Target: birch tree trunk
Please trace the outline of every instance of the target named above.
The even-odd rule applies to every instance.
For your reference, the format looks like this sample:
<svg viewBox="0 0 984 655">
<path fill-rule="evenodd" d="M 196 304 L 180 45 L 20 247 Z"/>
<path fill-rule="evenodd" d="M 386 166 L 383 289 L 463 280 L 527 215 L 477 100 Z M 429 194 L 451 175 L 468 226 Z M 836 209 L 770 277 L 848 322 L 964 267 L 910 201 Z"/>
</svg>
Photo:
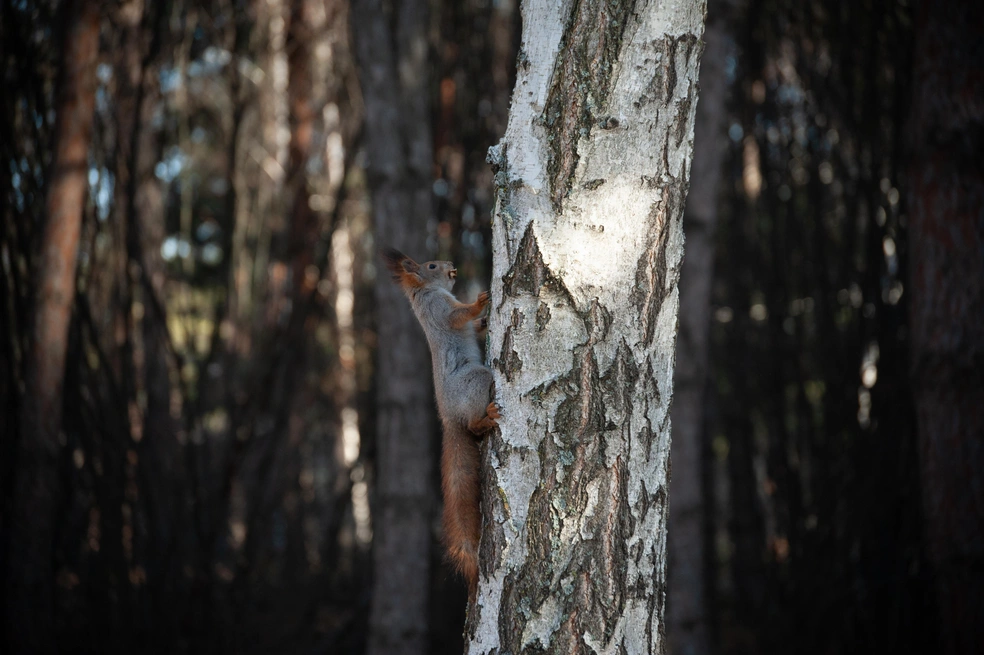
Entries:
<svg viewBox="0 0 984 655">
<path fill-rule="evenodd" d="M 20 441 L 15 468 L 14 499 L 7 536 L 7 569 L 4 618 L 9 653 L 42 653 L 55 651 L 54 610 L 54 565 L 55 513 L 60 499 L 58 461 L 61 446 L 63 385 L 69 324 L 75 297 L 78 246 L 86 194 L 89 149 L 93 122 L 100 21 L 98 2 L 81 0 L 63 4 L 63 18 L 67 23 L 55 106 L 57 114 L 53 146 L 54 151 L 47 182 L 46 218 L 36 267 L 36 291 L 30 350 L 27 354 Z"/>
<path fill-rule="evenodd" d="M 374 578 L 367 652 L 371 655 L 427 653 L 427 610 L 431 529 L 434 507 L 432 439 L 435 431 L 433 389 L 429 382 L 430 355 L 420 327 L 400 289 L 380 268 L 375 289 L 377 331 L 376 384 L 377 402 L 376 429 L 376 487 L 373 546 Z M 408 0 L 387 5 L 379 0 L 361 0 L 352 4 L 352 28 L 366 110 L 365 139 L 374 228 L 378 244 L 396 247 L 416 258 L 425 256 L 427 223 L 432 216 L 430 115 L 427 100 L 428 13 L 426 1 Z"/>
<path fill-rule="evenodd" d="M 663 648 L 669 431 L 678 301 L 677 283 L 683 251 L 682 218 L 688 185 L 705 5 L 702 0 L 675 3 L 529 0 L 523 4 L 523 37 L 507 135 L 489 152 L 497 184 L 489 353 L 504 414 L 499 431 L 490 438 L 485 465 L 480 591 L 470 610 L 468 653 L 661 653 Z"/>
</svg>

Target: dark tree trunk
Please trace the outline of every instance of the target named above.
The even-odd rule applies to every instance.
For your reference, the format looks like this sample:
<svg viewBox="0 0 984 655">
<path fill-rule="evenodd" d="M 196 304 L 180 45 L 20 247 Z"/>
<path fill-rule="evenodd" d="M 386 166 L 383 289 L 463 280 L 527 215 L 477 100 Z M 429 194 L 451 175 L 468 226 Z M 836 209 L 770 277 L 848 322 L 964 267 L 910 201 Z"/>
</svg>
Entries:
<svg viewBox="0 0 984 655">
<path fill-rule="evenodd" d="M 701 60 L 699 101 L 696 114 L 694 152 L 684 223 L 686 238 L 685 257 L 681 268 L 679 326 L 672 412 L 671 478 L 668 529 L 668 594 L 666 615 L 668 651 L 675 655 L 705 655 L 710 647 L 707 590 L 709 586 L 706 550 L 708 521 L 704 479 L 705 425 L 705 392 L 708 376 L 711 283 L 714 275 L 715 234 L 718 217 L 718 186 L 726 151 L 727 83 L 725 71 L 730 48 L 729 1 L 709 2 L 705 34 L 705 50 Z"/>
<path fill-rule="evenodd" d="M 174 643 L 176 609 L 166 594 L 170 586 L 166 570 L 173 562 L 176 517 L 179 455 L 174 435 L 179 423 L 170 413 L 170 370 L 174 360 L 168 351 L 164 293 L 164 263 L 160 253 L 165 230 L 163 193 L 153 170 L 161 156 L 159 128 L 153 119 L 161 101 L 160 85 L 153 66 L 161 41 L 154 33 L 162 19 L 163 6 L 145 6 L 141 12 L 126 4 L 117 16 L 121 28 L 116 75 L 117 142 L 115 219 L 125 237 L 126 250 L 118 281 L 128 290 L 129 303 L 119 309 L 127 322 L 132 351 L 123 365 L 128 368 L 127 402 L 137 411 L 128 411 L 129 429 L 125 443 L 116 445 L 120 461 L 128 449 L 138 457 L 122 465 L 114 494 L 125 498 L 130 533 L 136 535 L 122 565 L 122 572 L 150 572 L 149 584 L 128 585 L 126 577 L 116 583 L 121 590 L 110 597 L 120 599 L 120 624 L 116 631 L 131 631 L 159 643 Z M 137 302 L 144 311 L 135 313 L 132 305 Z M 135 525 L 146 521 L 146 532 Z"/>
<path fill-rule="evenodd" d="M 429 355 L 424 337 L 402 294 L 385 273 L 377 273 L 375 297 L 378 344 L 376 363 L 376 493 L 374 511 L 374 580 L 368 653 L 423 653 L 427 651 L 427 611 L 431 523 L 433 512 L 433 393 L 429 374 Z M 352 5 L 352 26 L 366 109 L 365 138 L 374 227 L 378 245 L 393 246 L 420 260 L 426 254 L 427 225 L 432 213 L 430 116 L 427 99 L 428 18 L 427 3 L 420 0 L 397 1 L 387 8 L 378 0 L 366 0 Z"/>
<path fill-rule="evenodd" d="M 915 15 L 914 99 L 910 125 L 911 164 L 909 168 L 911 233 L 910 314 L 912 342 L 912 378 L 918 421 L 923 495 L 929 555 L 935 571 L 945 653 L 984 653 L 984 388 L 984 158 L 984 88 L 982 84 L 980 38 L 984 31 L 984 5 L 974 0 L 923 3 Z"/>
<path fill-rule="evenodd" d="M 289 218 L 290 224 L 290 235 L 287 255 L 292 267 L 294 307 L 312 290 L 316 279 L 306 275 L 307 268 L 314 263 L 314 245 L 319 238 L 317 217 L 311 207 L 306 168 L 311 152 L 315 116 L 311 101 L 311 53 L 309 44 L 312 38 L 311 22 L 307 10 L 307 0 L 293 0 L 290 7 L 290 15 L 286 41 L 289 74 L 288 83 L 288 105 L 291 135 L 289 149 L 288 178 L 288 190 L 293 193 L 292 208 Z"/>
<path fill-rule="evenodd" d="M 61 74 L 56 101 L 57 122 L 47 195 L 47 214 L 37 262 L 36 290 L 31 343 L 26 365 L 27 374 L 12 509 L 7 538 L 6 625 L 11 653 L 54 651 L 53 607 L 55 515 L 60 499 L 58 466 L 62 412 L 62 395 L 68 330 L 75 293 L 76 260 L 87 185 L 88 155 L 93 120 L 96 64 L 99 46 L 99 10 L 95 1 L 66 2 L 63 8 L 66 27 Z"/>
</svg>

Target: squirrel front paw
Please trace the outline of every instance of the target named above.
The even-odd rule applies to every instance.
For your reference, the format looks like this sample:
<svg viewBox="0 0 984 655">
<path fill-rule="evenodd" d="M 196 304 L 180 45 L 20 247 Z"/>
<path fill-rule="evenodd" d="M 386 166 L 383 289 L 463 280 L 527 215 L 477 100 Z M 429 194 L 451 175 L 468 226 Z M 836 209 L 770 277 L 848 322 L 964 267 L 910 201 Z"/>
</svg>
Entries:
<svg viewBox="0 0 984 655">
<path fill-rule="evenodd" d="M 483 308 L 489 304 L 490 300 L 490 296 L 488 291 L 480 292 L 476 301 L 476 304 Z"/>
<path fill-rule="evenodd" d="M 501 408 L 498 404 L 493 401 L 488 404 L 487 408 L 486 413 L 489 419 L 496 421 L 501 418 Z"/>
</svg>

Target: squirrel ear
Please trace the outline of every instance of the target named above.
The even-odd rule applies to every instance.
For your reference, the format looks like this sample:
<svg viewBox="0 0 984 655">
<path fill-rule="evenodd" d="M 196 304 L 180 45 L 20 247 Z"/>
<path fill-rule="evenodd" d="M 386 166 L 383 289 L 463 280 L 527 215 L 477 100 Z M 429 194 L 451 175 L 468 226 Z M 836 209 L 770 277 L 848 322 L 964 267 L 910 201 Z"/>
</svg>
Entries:
<svg viewBox="0 0 984 655">
<path fill-rule="evenodd" d="M 403 272 L 403 261 L 410 259 L 401 252 L 393 248 L 385 248 L 380 253 L 388 269 L 394 274 L 399 274 Z"/>
<path fill-rule="evenodd" d="M 386 247 L 379 252 L 381 256 L 387 264 L 387 267 L 391 269 L 399 266 L 399 262 L 406 258 L 404 254 L 394 248 Z"/>
<path fill-rule="evenodd" d="M 420 278 L 417 274 L 420 269 L 419 265 L 413 260 L 401 252 L 393 248 L 386 248 L 381 251 L 381 255 L 392 275 L 394 280 L 399 283 L 406 281 L 404 278 L 409 274 L 414 275 L 415 278 Z"/>
</svg>

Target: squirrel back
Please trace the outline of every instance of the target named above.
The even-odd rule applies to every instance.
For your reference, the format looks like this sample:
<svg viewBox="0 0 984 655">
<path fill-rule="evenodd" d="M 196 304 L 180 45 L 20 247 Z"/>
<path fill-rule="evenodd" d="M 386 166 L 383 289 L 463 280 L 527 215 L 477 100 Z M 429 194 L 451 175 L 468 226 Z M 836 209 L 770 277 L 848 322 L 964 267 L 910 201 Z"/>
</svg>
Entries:
<svg viewBox="0 0 984 655">
<path fill-rule="evenodd" d="M 476 339 L 474 323 L 489 303 L 488 292 L 482 292 L 473 304 L 459 303 L 451 292 L 457 273 L 453 263 L 445 261 L 418 263 L 396 250 L 389 249 L 382 253 L 395 282 L 402 288 L 424 330 L 432 356 L 435 391 L 443 432 L 441 471 L 444 502 L 443 521 L 445 543 L 449 557 L 468 582 L 470 597 L 475 597 L 478 579 L 478 546 L 481 529 L 480 498 L 480 459 L 477 438 L 494 427 L 499 416 L 499 407 L 492 401 L 492 373 L 482 362 Z"/>
</svg>

